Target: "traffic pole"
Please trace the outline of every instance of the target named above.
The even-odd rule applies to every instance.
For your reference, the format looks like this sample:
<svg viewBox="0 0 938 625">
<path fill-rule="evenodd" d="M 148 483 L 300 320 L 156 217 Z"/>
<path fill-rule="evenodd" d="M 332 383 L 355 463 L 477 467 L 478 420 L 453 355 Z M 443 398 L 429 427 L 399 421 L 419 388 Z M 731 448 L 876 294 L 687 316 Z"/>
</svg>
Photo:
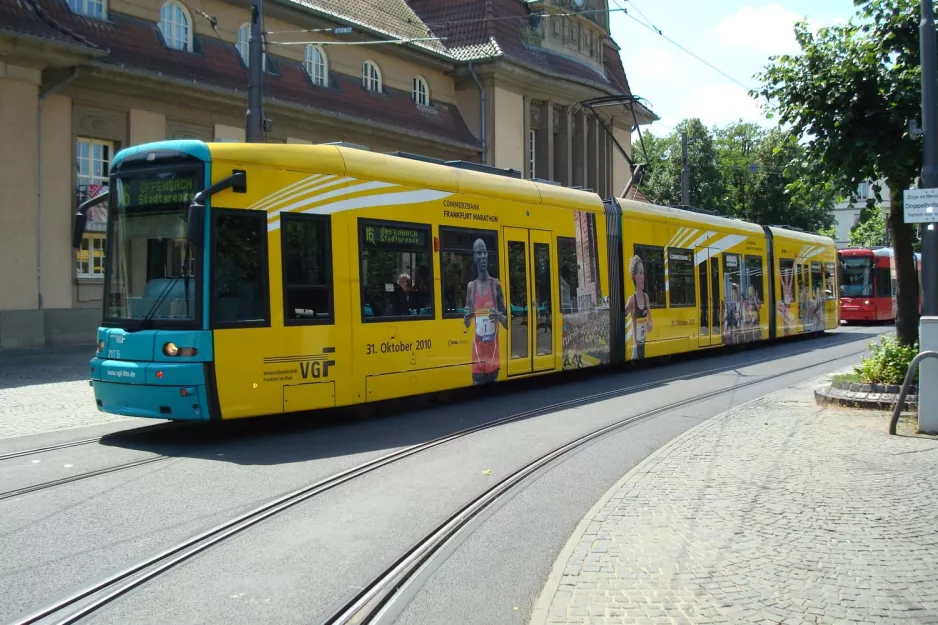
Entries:
<svg viewBox="0 0 938 625">
<path fill-rule="evenodd" d="M 688 139 L 686 131 L 682 131 L 681 135 L 682 147 L 682 165 L 681 188 L 681 200 L 682 206 L 689 206 L 689 174 L 688 151 Z"/>
<path fill-rule="evenodd" d="M 922 81 L 922 121 L 924 146 L 921 188 L 938 188 L 938 111 L 936 99 L 936 84 L 938 84 L 938 48 L 936 44 L 935 18 L 932 0 L 922 0 L 921 7 L 920 42 Z M 922 312 L 924 316 L 938 316 L 938 230 L 933 223 L 928 223 L 921 229 L 922 245 L 922 287 L 923 291 Z"/>
<path fill-rule="evenodd" d="M 922 169 L 921 188 L 932 189 L 938 187 L 938 118 L 936 108 L 936 84 L 938 77 L 938 50 L 936 37 L 933 0 L 921 0 L 920 38 L 922 81 L 923 165 Z M 920 319 L 919 338 L 921 351 L 938 350 L 938 231 L 933 223 L 925 223 L 921 230 L 922 242 L 922 315 Z M 925 359 L 919 369 L 918 427 L 921 432 L 929 434 L 938 434 L 938 387 L 935 383 L 938 378 L 938 360 Z"/>
<path fill-rule="evenodd" d="M 264 142 L 263 86 L 264 77 L 263 32 L 263 0 L 252 0 L 252 17 L 249 44 L 248 67 L 249 84 L 248 89 L 248 107 L 246 115 L 246 142 Z"/>
</svg>

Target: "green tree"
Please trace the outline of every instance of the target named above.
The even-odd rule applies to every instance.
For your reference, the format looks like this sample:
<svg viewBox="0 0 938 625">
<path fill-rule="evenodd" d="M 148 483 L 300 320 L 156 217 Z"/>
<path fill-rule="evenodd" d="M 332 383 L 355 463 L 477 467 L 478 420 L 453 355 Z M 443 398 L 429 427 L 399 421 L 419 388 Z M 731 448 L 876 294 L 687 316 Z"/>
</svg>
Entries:
<svg viewBox="0 0 938 625">
<path fill-rule="evenodd" d="M 654 202 L 664 205 L 679 205 L 681 201 L 681 182 L 682 160 L 681 132 L 686 130 L 688 137 L 688 159 L 690 170 L 689 201 L 691 205 L 712 210 L 720 210 L 723 198 L 722 176 L 717 161 L 713 135 L 698 118 L 684 119 L 670 135 L 653 140 L 650 150 L 646 142 L 649 159 L 648 173 L 642 188 Z"/>
<path fill-rule="evenodd" d="M 918 3 L 914 0 L 855 0 L 858 11 L 847 25 L 826 27 L 814 34 L 803 21 L 794 26 L 801 53 L 772 58 L 759 77 L 764 86 L 751 94 L 766 98 L 768 108 L 798 136 L 807 138 L 805 154 L 811 181 L 833 181 L 835 188 L 846 195 L 862 181 L 884 179 L 891 190 L 889 224 L 896 256 L 897 290 L 897 337 L 902 344 L 913 345 L 918 335 L 917 280 L 912 257 L 912 227 L 903 221 L 902 194 L 917 176 L 921 160 L 921 141 L 909 135 L 908 121 L 919 116 L 921 99 L 918 24 Z M 811 182 L 804 178 L 790 185 L 796 193 Z"/>
<path fill-rule="evenodd" d="M 757 191 L 757 187 L 763 174 L 759 171 L 756 154 L 765 139 L 766 131 L 756 124 L 740 120 L 723 127 L 715 127 L 713 131 L 720 170 L 722 175 L 724 190 L 723 209 L 733 216 L 748 219 Z"/>
<path fill-rule="evenodd" d="M 807 175 L 805 164 L 805 149 L 790 132 L 776 128 L 766 134 L 756 153 L 756 162 L 761 166 L 752 204 L 742 216 L 757 223 L 786 225 L 812 232 L 832 225 L 834 221 L 832 210 L 834 195 L 830 182 L 802 183 L 793 188 L 794 184 L 804 180 Z"/>
<path fill-rule="evenodd" d="M 852 247 L 867 247 L 878 246 L 887 244 L 886 212 L 881 205 L 876 205 L 871 208 L 865 208 L 861 210 L 860 217 L 856 225 L 851 228 L 849 242 Z"/>
</svg>

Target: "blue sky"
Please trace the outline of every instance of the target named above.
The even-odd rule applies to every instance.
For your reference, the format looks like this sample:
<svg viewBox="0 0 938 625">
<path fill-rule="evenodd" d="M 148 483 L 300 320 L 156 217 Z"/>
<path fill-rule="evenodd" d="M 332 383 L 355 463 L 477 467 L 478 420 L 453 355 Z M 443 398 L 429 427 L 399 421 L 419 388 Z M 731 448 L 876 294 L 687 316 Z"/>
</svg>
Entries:
<svg viewBox="0 0 938 625">
<path fill-rule="evenodd" d="M 757 101 L 748 96 L 746 89 L 708 67 L 635 20 L 650 22 L 666 35 L 745 85 L 754 88 L 759 85 L 752 75 L 762 70 L 771 55 L 798 52 L 793 33 L 793 24 L 800 19 L 806 19 L 813 27 L 846 22 L 854 12 L 853 0 L 609 0 L 612 36 L 622 48 L 622 58 L 633 93 L 645 99 L 661 120 L 652 126 L 642 129 L 663 136 L 684 117 L 700 117 L 705 125 L 725 124 L 740 118 L 767 126 L 774 122 L 764 118 Z M 614 9 L 626 7 L 628 15 Z"/>
</svg>

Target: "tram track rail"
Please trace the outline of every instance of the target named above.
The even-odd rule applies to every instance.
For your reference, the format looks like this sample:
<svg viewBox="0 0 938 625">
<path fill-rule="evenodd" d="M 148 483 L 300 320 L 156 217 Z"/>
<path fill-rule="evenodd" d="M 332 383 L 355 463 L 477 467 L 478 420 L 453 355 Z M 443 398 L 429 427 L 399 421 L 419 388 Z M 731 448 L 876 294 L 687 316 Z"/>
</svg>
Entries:
<svg viewBox="0 0 938 625">
<path fill-rule="evenodd" d="M 0 453 L 0 461 L 36 455 L 69 448 L 104 442 L 112 440 L 188 427 L 193 427 L 194 423 L 172 422 L 141 427 L 107 434 L 97 437 L 84 438 L 71 441 L 4 453 Z"/>
<path fill-rule="evenodd" d="M 99 476 L 118 472 L 124 470 L 168 460 L 170 456 L 157 456 L 128 462 L 117 465 L 106 467 L 32 485 L 15 489 L 0 493 L 0 501 L 31 493 L 37 492 L 58 486 L 72 483 Z"/>
<path fill-rule="evenodd" d="M 366 583 L 353 597 L 323 621 L 321 625 L 383 625 L 393 622 L 406 606 L 422 584 L 476 526 L 512 495 L 516 487 L 570 454 L 603 437 L 635 426 L 654 417 L 765 382 L 770 379 L 800 371 L 804 368 L 795 368 L 667 404 L 620 420 L 592 431 L 553 449 L 514 471 L 473 499 L 419 540 L 389 567 Z M 812 367 L 843 360 L 866 352 L 864 349 L 812 364 Z"/>
<path fill-rule="evenodd" d="M 7 625 L 32 625 L 38 623 L 73 624 L 90 615 L 114 600 L 227 539 L 320 494 L 409 457 L 485 430 L 540 415 L 583 406 L 684 379 L 687 374 L 596 393 L 526 410 L 394 451 L 282 495 L 273 500 L 178 543 L 25 616 L 12 621 Z M 804 367 L 797 367 L 674 402 L 628 417 L 594 430 L 546 453 L 512 473 L 471 501 L 419 541 L 399 559 L 364 586 L 362 590 L 324 621 L 328 625 L 386 622 L 387 618 L 403 609 L 402 599 L 420 576 L 426 574 L 435 558 L 485 512 L 501 501 L 517 486 L 540 470 L 597 439 L 666 413 L 766 382 L 770 379 L 802 371 Z M 867 352 L 865 348 L 812 364 L 814 367 L 846 359 Z M 772 360 L 763 358 L 754 362 L 734 364 L 735 368 Z M 728 371 L 725 366 L 714 371 Z"/>
</svg>

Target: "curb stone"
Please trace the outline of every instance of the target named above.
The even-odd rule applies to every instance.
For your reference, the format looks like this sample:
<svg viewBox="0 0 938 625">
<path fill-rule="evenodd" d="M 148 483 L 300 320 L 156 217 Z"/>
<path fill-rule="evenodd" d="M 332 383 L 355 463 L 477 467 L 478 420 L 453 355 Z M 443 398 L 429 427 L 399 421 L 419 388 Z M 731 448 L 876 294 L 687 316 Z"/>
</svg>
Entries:
<svg viewBox="0 0 938 625">
<path fill-rule="evenodd" d="M 567 563 L 589 527 L 594 522 L 596 517 L 615 494 L 638 474 L 647 473 L 645 467 L 667 456 L 689 440 L 705 430 L 715 426 L 750 405 L 764 400 L 781 391 L 776 392 L 745 402 L 718 414 L 684 432 L 650 454 L 629 471 L 604 493 L 578 524 L 555 560 L 541 593 L 535 604 L 526 625 L 547 625 L 549 618 L 550 607 L 559 588 Z M 827 378 L 828 374 L 782 389 L 783 390 L 816 384 Z"/>
</svg>

